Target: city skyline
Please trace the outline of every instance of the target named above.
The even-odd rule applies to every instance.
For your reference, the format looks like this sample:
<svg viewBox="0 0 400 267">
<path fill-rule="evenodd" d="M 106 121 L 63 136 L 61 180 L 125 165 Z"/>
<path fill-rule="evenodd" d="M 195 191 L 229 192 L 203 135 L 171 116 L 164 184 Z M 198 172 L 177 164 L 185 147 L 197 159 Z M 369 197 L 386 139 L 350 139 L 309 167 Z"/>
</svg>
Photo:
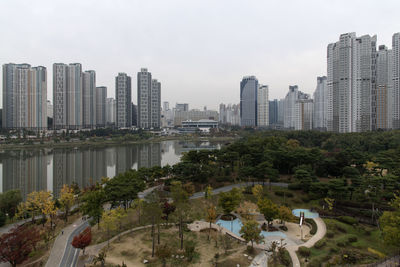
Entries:
<svg viewBox="0 0 400 267">
<path fill-rule="evenodd" d="M 0 20 L 5 26 L 0 31 L 5 41 L 2 45 L 2 51 L 7 51 L 0 56 L 0 63 L 28 63 L 34 66 L 45 66 L 48 70 L 48 84 L 52 84 L 51 66 L 55 62 L 79 62 L 87 68 L 96 70 L 97 84 L 108 87 L 107 96 L 114 97 L 114 77 L 120 72 L 125 72 L 133 78 L 132 83 L 136 83 L 135 74 L 142 66 L 151 69 L 163 83 L 163 101 L 190 103 L 193 108 L 201 108 L 205 105 L 212 109 L 218 109 L 219 102 L 238 103 L 239 95 L 236 90 L 241 78 L 246 75 L 254 75 L 269 85 L 270 99 L 284 98 L 288 84 L 298 84 L 303 91 L 310 94 L 315 90 L 315 77 L 326 75 L 326 45 L 342 33 L 355 31 L 361 36 L 365 34 L 378 35 L 377 45 L 385 44 L 390 47 L 392 34 L 399 31 L 400 25 L 395 11 L 400 5 L 397 1 L 389 1 L 377 6 L 376 1 L 336 1 L 332 3 L 320 3 L 321 1 L 266 3 L 256 0 L 248 7 L 255 12 L 241 14 L 243 3 L 238 1 L 220 1 L 213 4 L 213 9 L 209 9 L 207 1 L 198 2 L 174 1 L 167 3 L 161 1 L 108 3 L 99 1 L 70 2 L 38 1 L 42 4 L 25 1 L 9 1 L 0 5 Z M 16 14 L 33 23 L 16 22 L 8 23 Z M 153 19 L 143 27 L 141 20 L 151 12 Z M 242 35 L 254 35 L 256 42 L 250 45 Z M 88 7 L 96 14 L 96 18 L 85 15 Z M 217 97 L 211 99 L 207 95 L 218 91 Z M 61 11 L 66 16 L 63 20 L 57 18 Z M 52 92 L 48 92 L 48 99 L 52 100 Z M 131 95 L 136 104 L 135 94 Z M 357 19 L 353 16 L 357 9 Z M 97 42 L 100 36 L 103 41 Z"/>
</svg>

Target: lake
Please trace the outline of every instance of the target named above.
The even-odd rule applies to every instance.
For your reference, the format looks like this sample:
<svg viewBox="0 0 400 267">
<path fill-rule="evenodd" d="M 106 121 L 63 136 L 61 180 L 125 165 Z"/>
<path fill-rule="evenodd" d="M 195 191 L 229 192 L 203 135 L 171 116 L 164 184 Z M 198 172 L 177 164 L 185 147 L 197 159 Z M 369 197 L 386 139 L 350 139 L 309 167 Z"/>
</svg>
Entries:
<svg viewBox="0 0 400 267">
<path fill-rule="evenodd" d="M 172 165 L 179 162 L 182 153 L 190 150 L 211 149 L 219 149 L 223 143 L 221 142 L 191 142 L 174 140 L 162 142 L 100 147 L 81 147 L 41 149 L 14 150 L 0 151 L 0 192 L 3 192 L 14 189 L 20 189 L 24 200 L 29 192 L 44 190 L 52 191 L 57 198 L 63 185 L 75 182 L 81 187 L 87 186 L 99 180 L 103 177 L 114 177 L 116 174 L 124 172 L 130 169 L 137 169 L 143 167 L 164 166 L 168 164 Z"/>
</svg>

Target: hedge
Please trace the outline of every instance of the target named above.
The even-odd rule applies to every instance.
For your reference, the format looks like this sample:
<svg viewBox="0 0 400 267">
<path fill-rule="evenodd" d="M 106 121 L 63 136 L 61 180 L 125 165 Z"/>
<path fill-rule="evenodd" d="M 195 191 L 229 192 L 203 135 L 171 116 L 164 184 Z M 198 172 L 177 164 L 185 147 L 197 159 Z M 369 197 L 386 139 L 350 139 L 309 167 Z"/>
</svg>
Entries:
<svg viewBox="0 0 400 267">
<path fill-rule="evenodd" d="M 307 218 L 304 220 L 312 226 L 312 227 L 310 231 L 310 234 L 314 235 L 314 233 L 315 235 L 318 229 L 316 222 L 312 219 Z"/>
</svg>

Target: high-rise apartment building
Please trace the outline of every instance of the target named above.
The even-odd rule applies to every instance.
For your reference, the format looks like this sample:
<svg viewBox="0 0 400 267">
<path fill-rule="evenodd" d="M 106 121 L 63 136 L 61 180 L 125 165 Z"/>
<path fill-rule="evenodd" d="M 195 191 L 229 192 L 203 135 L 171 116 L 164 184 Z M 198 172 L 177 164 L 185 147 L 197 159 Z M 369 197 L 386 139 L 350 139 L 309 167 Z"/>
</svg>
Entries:
<svg viewBox="0 0 400 267">
<path fill-rule="evenodd" d="M 119 73 L 116 79 L 116 93 L 115 91 L 116 99 L 116 127 L 119 128 L 132 127 L 132 120 L 131 115 L 132 117 L 131 92 L 131 77 L 124 73 Z"/>
<path fill-rule="evenodd" d="M 113 98 L 107 98 L 106 101 L 106 108 L 105 106 L 106 112 L 106 125 L 115 125 L 116 119 L 116 100 Z"/>
<path fill-rule="evenodd" d="M 298 100 L 301 100 L 310 99 L 310 96 L 298 90 L 298 85 L 293 85 L 295 86 L 289 86 L 289 91 L 286 96 L 284 101 L 283 116 L 283 124 L 284 128 L 291 129 L 295 129 L 299 127 L 295 126 L 298 124 L 299 117 L 298 116 L 299 109 L 297 105 L 296 104 Z"/>
<path fill-rule="evenodd" d="M 326 75 L 321 77 L 317 77 L 317 86 L 313 96 L 314 96 L 313 119 L 313 127 L 314 129 L 323 130 L 327 131 L 327 121 L 328 105 L 329 99 L 328 94 L 327 79 Z"/>
<path fill-rule="evenodd" d="M 78 129 L 82 128 L 83 124 L 83 104 L 82 81 L 82 65 L 79 63 L 73 63 L 68 65 L 67 78 L 67 127 L 71 129 Z"/>
<path fill-rule="evenodd" d="M 67 101 L 67 95 L 68 73 L 68 65 L 61 63 L 54 63 L 53 66 L 53 127 L 57 129 L 65 128 L 67 125 L 67 112 L 68 108 Z"/>
<path fill-rule="evenodd" d="M 176 103 L 175 107 L 176 111 L 189 111 L 189 104 L 187 103 Z"/>
<path fill-rule="evenodd" d="M 92 70 L 82 72 L 82 65 L 79 63 L 73 63 L 68 65 L 63 63 L 54 63 L 53 67 L 53 127 L 56 129 L 73 129 L 92 128 L 96 127 L 96 73 Z"/>
<path fill-rule="evenodd" d="M 265 127 L 269 125 L 269 100 L 268 96 L 269 92 L 268 85 L 259 85 L 259 87 L 257 93 L 257 126 L 261 127 Z"/>
<path fill-rule="evenodd" d="M 376 109 L 375 105 L 376 93 L 376 45 L 377 37 L 366 35 L 360 37 L 356 37 L 355 33 L 347 33 L 341 35 L 339 41 L 328 45 L 327 58 L 328 65 L 327 70 L 328 74 L 327 78 L 328 92 L 328 98 L 332 98 L 331 103 L 332 107 L 328 107 L 328 130 L 340 132 L 358 132 L 372 130 L 376 129 Z"/>
<path fill-rule="evenodd" d="M 161 124 L 160 120 L 161 116 L 161 83 L 154 79 L 152 79 L 152 75 L 146 68 L 142 68 L 140 72 L 139 71 L 137 76 L 138 100 L 138 127 L 143 129 L 156 128 L 160 128 Z"/>
<path fill-rule="evenodd" d="M 393 116 L 392 112 L 393 106 L 393 98 L 392 73 L 393 66 L 392 61 L 392 50 L 388 50 L 386 46 L 380 45 L 377 53 L 376 60 L 376 125 L 376 129 L 387 129 L 392 128 L 392 124 Z"/>
<path fill-rule="evenodd" d="M 269 101 L 269 124 L 271 125 L 275 125 L 278 121 L 278 101 L 279 100 L 275 99 L 271 101 Z"/>
<path fill-rule="evenodd" d="M 241 119 L 240 126 L 257 126 L 257 113 L 258 105 L 257 107 L 258 85 L 258 79 L 254 76 L 247 76 L 242 79 L 240 86 L 240 113 Z"/>
<path fill-rule="evenodd" d="M 98 127 L 102 127 L 106 125 L 106 105 L 107 91 L 107 87 L 103 86 L 99 87 L 96 87 L 96 102 L 95 100 L 96 106 L 96 124 Z"/>
<path fill-rule="evenodd" d="M 155 79 L 152 80 L 151 89 L 151 95 L 150 102 L 151 100 L 150 110 L 151 120 L 150 122 L 151 128 L 160 128 L 161 126 L 161 83 Z"/>
<path fill-rule="evenodd" d="M 392 38 L 392 75 L 392 86 L 393 90 L 392 94 L 393 98 L 392 109 L 392 127 L 395 129 L 400 129 L 400 33 L 395 33 Z"/>
<path fill-rule="evenodd" d="M 24 128 L 36 130 L 45 129 L 47 128 L 47 72 L 46 68 L 41 66 L 37 67 L 32 67 L 28 64 L 15 64 L 11 63 L 3 65 L 3 108 L 2 119 L 4 128 Z"/>
<path fill-rule="evenodd" d="M 82 103 L 83 111 L 83 128 L 93 128 L 97 126 L 96 117 L 97 110 L 96 99 L 96 74 L 94 70 L 90 70 L 82 73 L 82 91 L 83 99 Z"/>
<path fill-rule="evenodd" d="M 295 104 L 295 114 L 294 129 L 297 130 L 312 130 L 313 124 L 313 101 L 314 100 L 305 98 L 303 99 L 298 99 Z"/>
</svg>

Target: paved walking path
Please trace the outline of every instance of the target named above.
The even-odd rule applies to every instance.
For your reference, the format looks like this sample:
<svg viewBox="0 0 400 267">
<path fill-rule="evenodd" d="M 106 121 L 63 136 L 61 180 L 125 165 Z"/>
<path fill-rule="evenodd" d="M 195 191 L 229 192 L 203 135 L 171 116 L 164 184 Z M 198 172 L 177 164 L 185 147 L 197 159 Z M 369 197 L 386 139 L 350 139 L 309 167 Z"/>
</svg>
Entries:
<svg viewBox="0 0 400 267">
<path fill-rule="evenodd" d="M 316 234 L 311 237 L 308 241 L 301 245 L 289 246 L 286 247 L 286 248 L 290 255 L 292 260 L 293 266 L 294 267 L 300 267 L 300 262 L 297 256 L 296 252 L 300 246 L 304 246 L 308 248 L 309 248 L 313 247 L 315 243 L 324 237 L 326 233 L 326 226 L 324 222 L 321 218 L 314 218 L 313 220 L 316 222 L 317 226 L 317 230 Z"/>
<path fill-rule="evenodd" d="M 60 233 L 55 240 L 55 241 L 51 250 L 49 258 L 45 266 L 48 267 L 60 266 L 62 258 L 63 258 L 65 250 L 68 244 L 68 240 L 69 240 L 71 235 L 75 230 L 76 229 L 82 225 L 82 219 L 80 218 L 70 225 L 63 229 L 63 233 Z"/>
</svg>

